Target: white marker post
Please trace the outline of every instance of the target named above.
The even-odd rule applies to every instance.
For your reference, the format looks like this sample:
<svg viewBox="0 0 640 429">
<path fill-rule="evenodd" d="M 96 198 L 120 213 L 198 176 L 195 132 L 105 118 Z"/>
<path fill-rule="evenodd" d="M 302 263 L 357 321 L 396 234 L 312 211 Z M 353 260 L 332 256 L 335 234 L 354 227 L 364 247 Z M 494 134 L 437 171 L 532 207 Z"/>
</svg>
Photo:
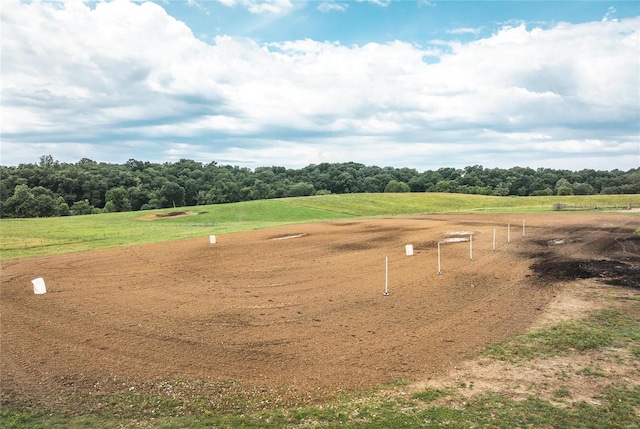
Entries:
<svg viewBox="0 0 640 429">
<path fill-rule="evenodd" d="M 472 242 L 473 234 L 471 234 L 469 235 L 470 251 L 470 261 L 473 261 L 473 255 Z"/>
<path fill-rule="evenodd" d="M 508 224 L 507 237 L 507 243 L 510 243 L 510 224 Z"/>
<path fill-rule="evenodd" d="M 388 257 L 389 256 L 385 257 L 385 291 L 383 294 L 383 296 L 389 296 L 388 287 Z"/>
<path fill-rule="evenodd" d="M 525 234 L 525 221 L 523 218 L 522 229 L 522 235 L 524 238 Z"/>
<path fill-rule="evenodd" d="M 216 244 L 216 236 L 214 235 L 210 235 L 210 244 Z"/>
<path fill-rule="evenodd" d="M 442 274 L 441 270 L 441 266 L 440 249 L 440 241 L 438 241 L 438 249 L 437 254 L 438 266 L 438 270 L 437 274 L 440 275 Z"/>
<path fill-rule="evenodd" d="M 496 230 L 494 227 L 493 232 L 493 242 L 492 251 L 495 251 L 496 245 Z"/>
</svg>

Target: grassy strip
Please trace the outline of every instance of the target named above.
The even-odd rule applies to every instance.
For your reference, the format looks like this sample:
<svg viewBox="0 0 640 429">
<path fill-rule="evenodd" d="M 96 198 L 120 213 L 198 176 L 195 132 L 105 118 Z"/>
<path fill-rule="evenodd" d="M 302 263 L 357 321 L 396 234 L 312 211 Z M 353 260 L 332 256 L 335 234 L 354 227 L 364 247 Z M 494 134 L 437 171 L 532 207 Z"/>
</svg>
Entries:
<svg viewBox="0 0 640 429">
<path fill-rule="evenodd" d="M 548 330 L 543 330 L 530 333 L 510 339 L 498 345 L 489 348 L 485 353 L 486 355 L 499 360 L 514 362 L 520 359 L 530 360 L 536 358 L 545 358 L 577 352 L 600 349 L 606 347 L 623 345 L 632 342 L 640 342 L 640 324 L 637 317 L 610 310 L 603 310 L 585 319 L 577 321 L 572 321 L 557 325 Z"/>
<path fill-rule="evenodd" d="M 599 195 L 575 196 L 508 197 L 439 193 L 403 193 L 399 194 L 349 194 L 318 196 L 292 199 L 287 200 L 296 205 L 358 216 L 394 215 L 424 213 L 481 212 L 497 213 L 526 212 L 546 212 L 553 211 L 556 204 L 566 204 L 565 212 L 572 212 L 576 210 L 592 210 L 596 207 L 604 209 L 626 208 L 629 204 L 640 202 L 640 195 Z"/>
<path fill-rule="evenodd" d="M 569 197 L 500 197 L 473 195 L 426 193 L 408 193 L 404 194 L 350 194 L 254 201 L 231 204 L 202 206 L 139 212 L 115 213 L 57 218 L 19 219 L 0 219 L 0 260 L 4 260 L 84 251 L 129 245 L 144 244 L 265 228 L 287 224 L 350 218 L 428 213 L 479 212 L 495 213 L 524 212 L 548 212 L 553 210 L 553 205 L 559 202 L 575 207 L 622 207 L 634 201 L 640 201 L 640 195 L 573 196 Z M 177 210 L 191 210 L 196 214 L 182 217 L 166 217 L 150 221 L 141 220 L 145 216 L 170 213 Z"/>
<path fill-rule="evenodd" d="M 631 388 L 611 386 L 601 396 L 601 406 L 594 406 L 581 402 L 570 408 L 557 406 L 545 400 L 530 397 L 523 401 L 515 401 L 495 393 L 476 395 L 466 402 L 455 396 L 455 392 L 447 394 L 452 401 L 461 401 L 454 406 L 434 403 L 429 391 L 421 392 L 407 398 L 396 397 L 384 399 L 379 396 L 342 401 L 322 406 L 311 406 L 232 415 L 192 415 L 177 417 L 142 417 L 134 419 L 123 419 L 111 416 L 76 416 L 36 413 L 14 413 L 6 410 L 0 411 L 0 427 L 10 429 L 15 428 L 50 429 L 63 428 L 69 429 L 92 428 L 135 428 L 139 427 L 163 429 L 186 428 L 311 428 L 315 427 L 332 428 L 497 428 L 613 428 L 637 428 L 638 420 L 634 407 L 640 406 L 640 387 Z M 442 396 L 440 392 L 435 392 L 436 397 Z"/>
</svg>

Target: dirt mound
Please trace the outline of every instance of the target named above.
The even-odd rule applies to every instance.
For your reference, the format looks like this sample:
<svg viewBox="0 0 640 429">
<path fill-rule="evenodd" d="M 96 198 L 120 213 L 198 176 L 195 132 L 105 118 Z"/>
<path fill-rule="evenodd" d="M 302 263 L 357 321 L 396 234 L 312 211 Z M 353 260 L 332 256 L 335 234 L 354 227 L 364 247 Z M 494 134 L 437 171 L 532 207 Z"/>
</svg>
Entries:
<svg viewBox="0 0 640 429">
<path fill-rule="evenodd" d="M 158 213 L 142 216 L 137 219 L 142 220 L 153 220 L 166 218 L 173 217 L 179 217 L 193 215 L 198 214 L 193 211 L 172 211 L 170 212 Z"/>
<path fill-rule="evenodd" d="M 631 238 L 639 220 L 634 216 L 528 215 L 526 237 L 512 227 L 511 242 L 507 244 L 507 224 L 515 225 L 522 221 L 510 215 L 433 216 L 318 223 L 219 236 L 215 246 L 206 238 L 2 263 L 1 298 L 3 323 L 0 328 L 2 401 L 85 412 L 108 406 L 105 395 L 138 392 L 202 395 L 216 405 L 226 393 L 250 392 L 272 404 L 287 400 L 310 401 L 348 390 L 366 388 L 393 381 L 421 379 L 440 372 L 500 340 L 527 330 L 539 317 L 557 290 L 556 281 L 604 274 L 611 280 L 637 284 L 638 241 Z M 442 244 L 440 276 L 435 244 L 457 230 L 473 232 L 473 260 L 469 260 L 470 242 Z M 43 276 L 49 293 L 34 296 L 30 280 Z M 388 282 L 390 295 L 385 297 L 385 257 L 389 258 Z M 416 244 L 414 256 L 405 256 L 405 244 Z M 497 247 L 492 249 L 493 230 L 497 231 Z"/>
</svg>

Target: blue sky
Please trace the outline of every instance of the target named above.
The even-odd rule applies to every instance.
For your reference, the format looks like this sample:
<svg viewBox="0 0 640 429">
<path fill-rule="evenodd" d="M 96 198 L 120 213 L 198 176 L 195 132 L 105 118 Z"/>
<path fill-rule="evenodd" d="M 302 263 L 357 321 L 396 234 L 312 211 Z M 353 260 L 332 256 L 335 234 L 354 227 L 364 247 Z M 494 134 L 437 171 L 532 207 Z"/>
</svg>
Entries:
<svg viewBox="0 0 640 429">
<path fill-rule="evenodd" d="M 640 166 L 640 1 L 392 1 L 186 0 L 40 1 L 3 0 L 0 5 L 2 39 L 0 165 L 31 163 L 48 154 L 62 162 L 76 162 L 84 157 L 103 162 L 123 163 L 130 159 L 170 163 L 184 158 L 253 168 L 274 165 L 296 168 L 323 162 L 359 162 L 369 165 L 407 167 L 423 170 L 481 164 L 486 167 L 630 169 Z"/>
<path fill-rule="evenodd" d="M 552 25 L 560 21 L 579 23 L 602 20 L 608 14 L 610 18 L 637 16 L 640 12 L 639 2 L 557 1 L 408 1 L 404 0 L 377 3 L 368 1 L 294 1 L 288 13 L 267 15 L 252 13 L 240 3 L 230 7 L 217 1 L 201 0 L 196 2 L 179 1 L 167 2 L 157 1 L 168 13 L 187 24 L 196 36 L 206 40 L 217 35 L 227 35 L 253 38 L 265 42 L 278 42 L 308 38 L 320 41 L 336 41 L 346 45 L 374 42 L 382 43 L 394 40 L 401 40 L 412 43 L 427 44 L 434 39 L 449 39 L 465 40 L 489 35 L 504 25 L 524 22 L 530 25 Z M 463 32 L 459 30 L 472 30 L 477 33 Z"/>
</svg>

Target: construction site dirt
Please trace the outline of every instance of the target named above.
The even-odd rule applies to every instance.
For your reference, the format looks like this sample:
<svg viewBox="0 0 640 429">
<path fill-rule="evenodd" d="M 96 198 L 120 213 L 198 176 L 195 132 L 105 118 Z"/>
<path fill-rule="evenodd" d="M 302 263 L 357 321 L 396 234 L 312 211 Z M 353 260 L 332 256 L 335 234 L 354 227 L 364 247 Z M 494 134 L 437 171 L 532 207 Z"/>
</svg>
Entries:
<svg viewBox="0 0 640 429">
<path fill-rule="evenodd" d="M 192 393 L 215 400 L 231 388 L 250 392 L 269 404 L 310 402 L 399 380 L 414 381 L 442 372 L 508 337 L 522 333 L 544 315 L 546 307 L 564 283 L 589 277 L 636 289 L 640 283 L 640 237 L 634 233 L 640 218 L 632 214 L 434 215 L 382 218 L 301 224 L 218 236 L 215 245 L 206 237 L 164 243 L 3 262 L 1 284 L 1 402 L 21 406 L 78 411 L 93 410 L 98 402 L 88 399 L 135 389 L 157 392 L 188 387 Z M 35 296 L 30 280 L 43 277 L 48 293 Z M 413 245 L 413 256 L 406 256 L 406 244 Z M 465 240 L 447 241 L 452 235 Z"/>
</svg>

